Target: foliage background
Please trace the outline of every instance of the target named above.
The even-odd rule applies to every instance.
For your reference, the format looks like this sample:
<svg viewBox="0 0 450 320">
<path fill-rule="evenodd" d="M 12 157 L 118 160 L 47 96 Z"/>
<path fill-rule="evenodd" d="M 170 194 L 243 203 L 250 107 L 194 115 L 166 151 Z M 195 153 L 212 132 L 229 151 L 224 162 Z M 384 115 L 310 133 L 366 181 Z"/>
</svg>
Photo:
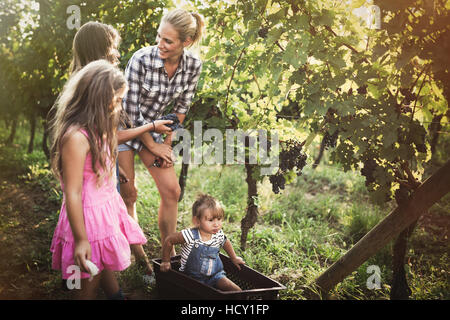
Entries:
<svg viewBox="0 0 450 320">
<path fill-rule="evenodd" d="M 423 181 L 449 158 L 448 130 L 450 85 L 449 74 L 449 1 L 376 1 L 372 3 L 364 1 L 170 1 L 24 1 L 4 0 L 0 5 L 0 66 L 1 168 L 4 189 L 9 188 L 7 181 L 19 179 L 18 189 L 26 182 L 43 192 L 54 207 L 62 195 L 49 173 L 46 156 L 48 149 L 46 116 L 67 79 L 71 55 L 71 43 L 76 30 L 67 29 L 67 6 L 76 4 L 81 8 L 81 23 L 96 20 L 111 24 L 118 29 L 122 37 L 120 49 L 122 69 L 136 49 L 154 43 L 157 26 L 165 9 L 179 6 L 198 11 L 207 19 L 207 32 L 201 47 L 196 49 L 205 62 L 199 88 L 186 125 L 190 130 L 194 120 L 203 120 L 204 128 L 277 130 L 283 141 L 294 140 L 306 142 L 302 151 L 310 157 L 301 177 L 292 172 L 282 172 L 288 186 L 281 194 L 273 195 L 269 182 L 254 167 L 252 173 L 259 186 L 256 201 L 259 211 L 257 226 L 248 235 L 248 250 L 242 253 L 250 265 L 288 284 L 287 298 L 307 298 L 302 288 L 347 250 L 394 206 L 414 191 L 406 181 L 409 170 L 418 181 Z M 239 224 L 248 206 L 242 165 L 215 169 L 206 166 L 190 169 L 185 198 L 180 206 L 180 224 L 189 225 L 188 214 L 190 203 L 198 190 L 214 194 L 226 203 L 231 233 L 238 244 Z M 448 253 L 437 260 L 412 253 L 419 266 L 408 274 L 415 284 L 413 297 L 448 298 Z M 145 196 L 139 202 L 147 235 L 154 243 L 147 250 L 158 256 L 157 225 L 153 216 L 145 213 L 155 211 L 159 202 L 156 190 L 142 173 L 140 188 Z M 365 290 L 365 265 L 334 292 L 338 298 L 386 298 L 389 284 L 379 293 Z M 369 8 L 373 3 L 381 9 L 381 29 L 370 29 L 350 12 L 362 6 Z M 316 157 L 322 137 L 337 131 L 338 139 L 327 153 L 317 171 L 310 169 L 311 159 Z M 441 226 L 448 226 L 448 201 L 444 199 L 434 211 Z M 390 277 L 389 247 L 373 261 L 385 267 L 386 279 Z M 38 267 L 49 270 L 47 254 L 41 252 L 32 256 Z M 49 223 L 40 225 L 50 239 L 55 214 L 45 217 Z M 448 229 L 434 239 L 440 245 L 448 245 Z M 432 237 L 424 221 L 424 238 L 430 245 Z M 14 226 L 2 222 L 2 232 L 8 235 Z M 133 269 L 126 280 L 132 288 Z M 14 209 L 3 210 L 6 218 Z M 433 284 L 429 291 L 425 283 Z"/>
</svg>

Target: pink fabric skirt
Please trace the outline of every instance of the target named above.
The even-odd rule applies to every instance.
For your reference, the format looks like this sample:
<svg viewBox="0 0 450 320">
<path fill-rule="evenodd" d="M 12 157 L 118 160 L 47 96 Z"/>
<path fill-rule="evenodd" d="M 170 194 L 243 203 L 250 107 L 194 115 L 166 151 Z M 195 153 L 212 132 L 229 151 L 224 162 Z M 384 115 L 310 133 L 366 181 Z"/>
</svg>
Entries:
<svg viewBox="0 0 450 320">
<path fill-rule="evenodd" d="M 131 257 L 130 244 L 145 244 L 147 240 L 137 222 L 128 215 L 126 206 L 117 191 L 112 193 L 108 196 L 88 203 L 83 202 L 84 217 L 87 236 L 91 246 L 91 261 L 98 267 L 100 272 L 104 269 L 114 271 L 121 271 L 127 268 L 131 264 L 130 255 Z M 75 245 L 72 232 L 66 210 L 65 202 L 63 202 L 58 223 L 55 230 L 50 249 L 52 253 L 52 269 L 62 270 L 62 278 L 66 279 L 70 278 L 75 280 L 80 274 L 80 278 L 87 278 L 91 276 L 87 273 L 82 272 L 77 274 L 74 270 L 74 251 Z"/>
</svg>

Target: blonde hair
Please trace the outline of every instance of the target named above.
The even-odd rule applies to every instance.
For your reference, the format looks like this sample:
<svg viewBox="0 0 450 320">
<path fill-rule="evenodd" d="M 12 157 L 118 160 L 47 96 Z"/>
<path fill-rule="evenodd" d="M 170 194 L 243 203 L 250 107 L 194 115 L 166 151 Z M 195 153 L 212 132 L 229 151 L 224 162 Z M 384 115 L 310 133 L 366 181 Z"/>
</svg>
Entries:
<svg viewBox="0 0 450 320">
<path fill-rule="evenodd" d="M 176 31 L 178 32 L 180 40 L 183 42 L 189 37 L 193 40 L 191 46 L 200 42 L 202 37 L 204 25 L 204 21 L 202 17 L 197 13 L 191 13 L 183 9 L 174 9 L 162 17 L 161 23 L 166 22 L 173 26 Z"/>
<path fill-rule="evenodd" d="M 77 32 L 73 40 L 73 58 L 71 63 L 70 72 L 72 74 L 78 71 L 90 62 L 101 59 L 104 59 L 113 64 L 118 63 L 117 57 L 114 56 L 113 49 L 118 48 L 121 39 L 117 30 L 110 25 L 91 21 L 84 24 Z"/>
<path fill-rule="evenodd" d="M 97 181 L 99 185 L 105 172 L 111 174 L 116 158 L 117 141 L 116 132 L 119 117 L 118 112 L 113 112 L 109 109 L 117 91 L 127 86 L 126 79 L 120 70 L 105 60 L 98 60 L 88 64 L 69 79 L 65 86 L 61 95 L 56 104 L 56 115 L 52 127 L 52 137 L 51 158 L 52 170 L 57 177 L 62 177 L 61 149 L 64 143 L 71 134 L 81 128 L 86 131 L 92 157 L 92 168 L 97 177 Z M 107 157 L 111 158 L 111 167 L 107 168 Z M 99 170 L 98 165 L 102 170 Z"/>
<path fill-rule="evenodd" d="M 193 205 L 192 210 L 193 219 L 195 217 L 199 219 L 201 219 L 205 210 L 207 209 L 211 210 L 212 216 L 214 218 L 224 218 L 224 211 L 220 203 L 213 197 L 209 195 L 205 194 L 200 194 L 197 198 Z"/>
</svg>

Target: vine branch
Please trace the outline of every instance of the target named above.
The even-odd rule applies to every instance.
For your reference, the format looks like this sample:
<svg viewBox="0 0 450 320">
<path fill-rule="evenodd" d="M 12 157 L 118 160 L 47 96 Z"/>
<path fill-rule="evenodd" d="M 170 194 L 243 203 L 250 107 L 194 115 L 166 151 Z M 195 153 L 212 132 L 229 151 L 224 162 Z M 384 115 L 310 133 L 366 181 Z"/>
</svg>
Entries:
<svg viewBox="0 0 450 320">
<path fill-rule="evenodd" d="M 233 67 L 233 71 L 227 88 L 227 91 L 225 105 L 225 112 L 227 111 L 228 105 L 228 101 L 231 84 L 233 80 L 237 66 L 241 59 L 244 53 L 246 48 L 243 48 L 241 51 L 241 52 Z"/>
</svg>

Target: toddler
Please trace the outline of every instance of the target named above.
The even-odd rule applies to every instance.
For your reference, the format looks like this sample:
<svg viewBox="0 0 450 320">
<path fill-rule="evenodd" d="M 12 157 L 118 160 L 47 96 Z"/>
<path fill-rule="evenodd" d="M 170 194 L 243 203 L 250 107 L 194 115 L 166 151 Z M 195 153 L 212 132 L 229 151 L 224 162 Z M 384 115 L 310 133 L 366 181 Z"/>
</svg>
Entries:
<svg viewBox="0 0 450 320">
<path fill-rule="evenodd" d="M 185 273 L 195 279 L 223 291 L 241 291 L 240 287 L 226 277 L 222 262 L 219 256 L 219 252 L 222 246 L 231 259 L 234 265 L 240 270 L 240 264 L 244 264 L 243 259 L 236 256 L 233 248 L 231 242 L 227 239 L 222 230 L 222 225 L 224 217 L 224 210 L 216 199 L 208 195 L 200 195 L 194 204 L 192 210 L 194 228 L 185 229 L 178 233 L 175 233 L 167 237 L 163 245 L 161 271 L 166 273 L 170 268 L 170 253 L 174 244 L 182 244 L 180 271 Z"/>
</svg>

